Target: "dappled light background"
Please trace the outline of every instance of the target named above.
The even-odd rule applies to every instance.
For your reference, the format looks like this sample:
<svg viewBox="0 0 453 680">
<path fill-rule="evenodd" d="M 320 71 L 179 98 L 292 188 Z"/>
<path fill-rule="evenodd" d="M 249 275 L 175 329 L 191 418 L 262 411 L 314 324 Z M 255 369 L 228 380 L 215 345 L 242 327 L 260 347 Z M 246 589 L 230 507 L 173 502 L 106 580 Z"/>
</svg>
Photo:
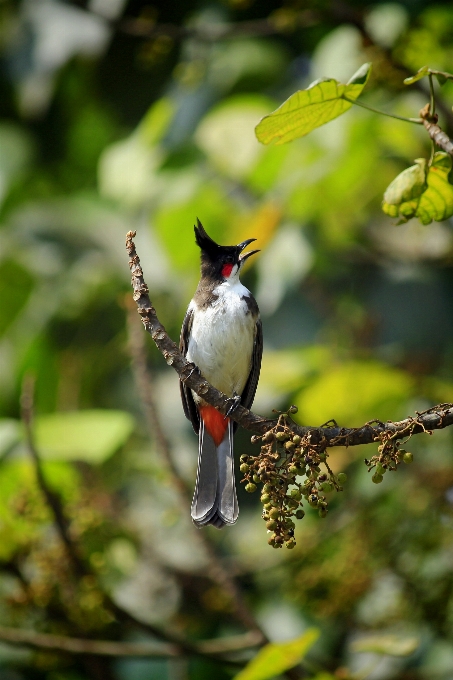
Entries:
<svg viewBox="0 0 453 680">
<path fill-rule="evenodd" d="M 189 508 L 180 503 L 148 432 L 130 365 L 126 312 L 131 282 L 124 243 L 127 230 L 137 230 L 136 244 L 156 312 L 175 341 L 199 276 L 199 255 L 192 229 L 197 216 L 212 237 L 227 246 L 255 236 L 260 253 L 250 261 L 242 280 L 256 295 L 263 318 L 264 348 L 262 374 L 253 410 L 264 415 L 297 404 L 297 422 L 317 426 L 333 418 L 342 426 L 358 426 L 371 419 L 396 420 L 440 402 L 453 402 L 453 234 L 450 220 L 424 227 L 414 220 L 398 227 L 381 210 L 382 193 L 395 176 L 419 157 L 430 158 L 430 142 L 424 129 L 354 107 L 344 116 L 287 145 L 264 147 L 255 139 L 254 125 L 295 91 L 326 75 L 346 82 L 363 62 L 373 62 L 373 71 L 362 100 L 371 106 L 414 118 L 429 97 L 421 88 L 403 86 L 402 79 L 424 65 L 453 72 L 453 11 L 451 4 L 426 1 L 385 3 L 257 0 L 186 0 L 177 3 L 130 0 L 4 0 L 0 4 L 0 413 L 0 624 L 78 637 L 147 639 L 145 633 L 116 629 L 91 576 L 71 586 L 48 508 L 38 488 L 20 422 L 20 392 L 25 374 L 35 376 L 36 442 L 49 485 L 62 495 L 71 534 L 109 595 L 138 619 L 161 626 L 170 625 L 194 640 L 241 633 L 225 594 L 206 577 L 206 557 L 193 536 Z M 331 450 L 332 469 L 348 473 L 344 492 L 333 497 L 327 519 L 312 510 L 296 525 L 296 549 L 273 550 L 268 544 L 258 496 L 239 491 L 240 519 L 232 529 L 206 530 L 271 640 L 294 638 L 311 625 L 320 629 L 320 638 L 308 656 L 310 678 L 446 679 L 453 677 L 453 439 L 448 429 L 410 441 L 415 463 L 373 485 L 362 460 L 376 452 L 373 446 Z M 118 680 L 230 678 L 234 670 L 197 659 L 184 664 L 162 660 L 112 660 L 103 676 L 75 657 L 0 645 L 0 677 L 7 679 L 81 680 L 102 677 Z M 178 469 L 191 489 L 196 475 L 197 440 L 180 406 L 178 378 L 147 339 L 155 400 Z M 453 131 L 453 84 L 443 86 L 443 129 Z M 244 431 L 236 436 L 236 454 L 258 452 Z M 232 34 L 222 38 L 225 22 L 233 22 Z M 245 31 L 234 30 L 235 22 L 249 22 Z"/>
</svg>

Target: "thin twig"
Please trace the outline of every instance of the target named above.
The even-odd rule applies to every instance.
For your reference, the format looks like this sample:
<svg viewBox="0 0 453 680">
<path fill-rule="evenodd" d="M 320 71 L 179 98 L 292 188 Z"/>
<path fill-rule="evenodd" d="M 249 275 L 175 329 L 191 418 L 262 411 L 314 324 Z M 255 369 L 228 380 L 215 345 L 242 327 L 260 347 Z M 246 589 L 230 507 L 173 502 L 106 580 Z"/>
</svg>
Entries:
<svg viewBox="0 0 453 680">
<path fill-rule="evenodd" d="M 43 471 L 41 461 L 36 448 L 34 437 L 33 422 L 34 400 L 34 377 L 29 374 L 24 377 L 21 398 L 21 406 L 22 418 L 25 428 L 27 446 L 31 457 L 35 467 L 37 481 L 41 491 L 53 515 L 58 532 L 66 550 L 70 562 L 73 567 L 76 574 L 80 577 L 86 574 L 87 570 L 80 556 L 76 546 L 70 537 L 68 529 L 69 525 L 64 513 L 60 499 L 57 494 L 52 491 L 47 484 Z"/>
<path fill-rule="evenodd" d="M 137 643 L 114 641 L 85 639 L 37 632 L 31 630 L 0 626 L 0 640 L 15 645 L 24 645 L 40 649 L 48 649 L 65 652 L 72 654 L 86 654 L 99 656 L 122 657 L 159 657 L 164 658 L 181 656 L 181 651 L 179 647 L 168 643 L 147 642 Z M 244 635 L 227 637 L 222 639 L 204 641 L 197 643 L 197 649 L 200 654 L 211 656 L 244 650 L 256 647 L 259 643 L 258 636 L 254 633 L 248 633 Z"/>
<path fill-rule="evenodd" d="M 134 36 L 149 39 L 154 39 L 164 35 L 174 41 L 179 41 L 190 38 L 209 43 L 214 43 L 220 40 L 249 37 L 262 37 L 291 32 L 305 26 L 311 26 L 319 20 L 319 16 L 311 10 L 307 9 L 299 12 L 286 11 L 272 14 L 268 17 L 249 21 L 201 24 L 197 26 L 182 26 L 175 24 L 158 24 L 147 18 L 126 18 L 117 23 L 121 31 Z"/>
<path fill-rule="evenodd" d="M 185 359 L 160 322 L 150 300 L 148 288 L 145 282 L 133 239 L 137 232 L 128 232 L 126 239 L 126 247 L 130 257 L 129 263 L 132 275 L 133 296 L 144 326 L 149 333 L 168 364 L 173 367 L 181 379 L 197 394 L 223 414 L 226 414 L 231 404 L 226 395 L 213 387 L 201 374 L 196 366 Z M 329 428 L 314 426 L 300 426 L 290 422 L 291 431 L 303 437 L 310 433 L 313 444 L 324 439 L 328 447 L 337 446 L 352 446 L 375 443 L 384 432 L 390 432 L 395 438 L 402 437 L 409 424 L 413 425 L 412 434 L 441 429 L 453 425 L 453 404 L 440 404 L 417 416 L 396 422 L 387 422 L 371 421 L 359 428 L 333 427 Z M 275 425 L 275 420 L 258 415 L 239 405 L 229 416 L 247 430 L 260 434 L 264 434 Z"/>
</svg>

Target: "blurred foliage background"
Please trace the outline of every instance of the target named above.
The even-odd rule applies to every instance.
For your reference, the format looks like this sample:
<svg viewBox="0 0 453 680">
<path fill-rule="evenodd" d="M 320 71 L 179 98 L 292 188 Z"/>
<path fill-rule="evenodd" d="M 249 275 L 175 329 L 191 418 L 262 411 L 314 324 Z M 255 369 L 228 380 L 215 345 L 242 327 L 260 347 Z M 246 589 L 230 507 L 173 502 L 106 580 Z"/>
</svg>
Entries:
<svg viewBox="0 0 453 680">
<path fill-rule="evenodd" d="M 451 221 L 423 227 L 415 220 L 398 227 L 379 209 L 383 192 L 393 177 L 419 157 L 429 157 L 430 145 L 425 130 L 357 109 L 304 138 L 282 147 L 260 147 L 253 126 L 291 94 L 323 75 L 346 81 L 365 60 L 373 62 L 373 74 L 363 97 L 368 104 L 411 117 L 428 101 L 423 87 L 405 88 L 401 81 L 424 65 L 453 72 L 453 10 L 451 3 L 426 0 L 386 3 L 333 0 L 187 0 L 149 3 L 138 0 L 1 0 L 0 5 L 0 412 L 0 625 L 79 637 L 124 640 L 148 639 L 150 635 L 115 621 L 102 593 L 147 624 L 172 627 L 194 640 L 243 633 L 221 588 L 207 579 L 205 555 L 148 432 L 130 365 L 125 305 L 131 291 L 124 241 L 127 230 L 137 230 L 137 248 L 158 314 L 175 340 L 199 275 L 199 257 L 192 230 L 197 215 L 213 238 L 227 245 L 255 236 L 261 252 L 242 278 L 256 295 L 262 312 L 265 344 L 262 375 L 254 407 L 259 414 L 297 403 L 299 423 L 318 425 L 333 417 L 343 426 L 359 425 L 372 418 L 395 420 L 439 402 L 453 400 L 453 242 Z M 322 634 L 307 658 L 306 673 L 321 678 L 444 680 L 453 677 L 453 499 L 452 434 L 447 430 L 412 440 L 416 464 L 373 485 L 363 463 L 373 447 L 333 450 L 332 468 L 349 473 L 345 492 L 336 496 L 326 520 L 309 511 L 296 528 L 297 547 L 291 552 L 269 548 L 257 498 L 239 491 L 241 512 L 237 526 L 224 531 L 206 530 L 229 572 L 237 577 L 262 628 L 272 640 L 291 639 L 313 624 Z M 139 659 L 99 660 L 0 644 L 1 680 L 43 679 L 190 680 L 233 677 L 235 669 L 199 658 L 182 661 Z M 36 376 L 36 440 L 48 486 L 61 495 L 71 535 L 94 574 L 72 579 L 51 515 L 37 483 L 20 422 L 20 388 L 27 373 Z M 159 413 L 179 471 L 191 489 L 195 478 L 197 441 L 180 407 L 178 380 L 149 341 L 149 361 Z M 453 86 L 443 87 L 443 128 L 453 134 Z M 237 435 L 236 454 L 254 450 L 245 432 Z"/>
</svg>

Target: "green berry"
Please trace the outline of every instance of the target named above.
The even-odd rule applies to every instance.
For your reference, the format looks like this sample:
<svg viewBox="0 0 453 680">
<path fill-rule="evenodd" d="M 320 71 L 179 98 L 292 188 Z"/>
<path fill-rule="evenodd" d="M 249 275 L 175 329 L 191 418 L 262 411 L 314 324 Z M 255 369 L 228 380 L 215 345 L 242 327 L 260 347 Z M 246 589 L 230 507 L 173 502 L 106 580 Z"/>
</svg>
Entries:
<svg viewBox="0 0 453 680">
<path fill-rule="evenodd" d="M 319 516 L 319 517 L 324 518 L 326 517 L 327 513 L 328 512 L 326 507 L 321 507 L 318 512 Z"/>
<path fill-rule="evenodd" d="M 288 472 L 292 475 L 296 475 L 299 473 L 299 469 L 297 466 L 293 465 L 292 465 L 288 468 Z"/>
<path fill-rule="evenodd" d="M 277 524 L 278 523 L 274 520 L 276 519 L 270 519 L 266 524 L 266 528 L 269 530 L 273 530 L 276 528 Z"/>
<path fill-rule="evenodd" d="M 270 498 L 269 494 L 263 494 L 260 499 L 260 501 L 264 504 L 268 504 L 270 500 Z"/>
<path fill-rule="evenodd" d="M 376 474 L 383 475 L 385 474 L 386 470 L 382 465 L 383 464 L 379 463 L 376 465 L 375 472 Z"/>
<path fill-rule="evenodd" d="M 250 466 L 248 464 L 244 463 L 240 465 L 240 471 L 244 474 L 245 474 L 250 470 Z"/>
<path fill-rule="evenodd" d="M 372 482 L 376 484 L 380 484 L 383 480 L 383 476 L 376 473 L 372 476 Z"/>
<path fill-rule="evenodd" d="M 288 549 L 292 549 L 295 547 L 296 543 L 297 542 L 293 539 L 295 538 L 291 538 L 286 542 L 286 546 Z"/>
<path fill-rule="evenodd" d="M 272 485 L 271 485 L 267 483 L 263 487 L 263 492 L 266 493 L 270 492 L 272 489 Z"/>
<path fill-rule="evenodd" d="M 249 493 L 251 493 L 255 492 L 257 488 L 255 484 L 251 483 L 250 483 L 245 486 L 245 490 Z"/>
<path fill-rule="evenodd" d="M 301 441 L 301 437 L 297 434 L 292 437 L 292 440 L 295 445 L 299 445 Z"/>
<path fill-rule="evenodd" d="M 296 414 L 298 411 L 298 407 L 294 405 L 291 405 L 288 410 L 288 413 L 292 414 Z"/>
<path fill-rule="evenodd" d="M 410 452 L 405 452 L 403 456 L 403 462 L 407 464 L 409 464 L 413 462 L 413 454 Z"/>
<path fill-rule="evenodd" d="M 290 496 L 295 499 L 298 500 L 302 499 L 301 498 L 301 493 L 299 489 L 292 489 L 290 493 Z"/>
<path fill-rule="evenodd" d="M 272 508 L 269 513 L 269 517 L 272 519 L 276 519 L 278 518 L 280 514 L 280 510 L 277 508 Z"/>
<path fill-rule="evenodd" d="M 269 431 L 263 435 L 263 441 L 267 443 L 272 443 L 270 442 L 274 441 L 274 436 L 273 432 Z"/>
<path fill-rule="evenodd" d="M 325 481 L 321 483 L 320 488 L 323 492 L 328 493 L 332 491 L 332 486 L 329 481 Z"/>
<path fill-rule="evenodd" d="M 290 440 L 286 442 L 285 447 L 286 450 L 291 452 L 292 451 L 295 449 L 295 444 Z"/>
<path fill-rule="evenodd" d="M 298 509 L 295 514 L 295 517 L 298 519 L 302 519 L 305 515 L 305 511 L 302 509 Z"/>
<path fill-rule="evenodd" d="M 284 432 L 279 431 L 276 435 L 275 434 L 277 440 L 280 442 L 284 442 L 288 439 L 288 435 Z"/>
<path fill-rule="evenodd" d="M 259 476 L 255 474 L 253 476 L 253 482 L 257 484 L 261 481 Z"/>
<path fill-rule="evenodd" d="M 249 457 L 248 455 L 244 454 L 243 453 L 240 457 L 240 459 L 241 463 L 246 462 L 247 462 L 247 461 Z"/>
<path fill-rule="evenodd" d="M 337 477 L 339 484 L 343 485 L 347 480 L 347 476 L 344 472 L 340 472 L 337 476 Z"/>
</svg>

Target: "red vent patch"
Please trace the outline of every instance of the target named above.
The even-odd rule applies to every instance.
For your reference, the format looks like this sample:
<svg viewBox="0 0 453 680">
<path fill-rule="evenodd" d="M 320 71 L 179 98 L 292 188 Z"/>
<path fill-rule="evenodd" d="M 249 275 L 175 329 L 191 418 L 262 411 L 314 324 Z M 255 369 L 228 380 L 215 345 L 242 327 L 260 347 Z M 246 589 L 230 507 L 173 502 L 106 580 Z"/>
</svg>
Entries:
<svg viewBox="0 0 453 680">
<path fill-rule="evenodd" d="M 223 439 L 229 423 L 229 418 L 226 418 L 213 407 L 209 405 L 203 406 L 199 408 L 200 416 L 204 423 L 206 429 L 209 433 L 214 441 L 215 445 L 219 446 Z"/>
</svg>

